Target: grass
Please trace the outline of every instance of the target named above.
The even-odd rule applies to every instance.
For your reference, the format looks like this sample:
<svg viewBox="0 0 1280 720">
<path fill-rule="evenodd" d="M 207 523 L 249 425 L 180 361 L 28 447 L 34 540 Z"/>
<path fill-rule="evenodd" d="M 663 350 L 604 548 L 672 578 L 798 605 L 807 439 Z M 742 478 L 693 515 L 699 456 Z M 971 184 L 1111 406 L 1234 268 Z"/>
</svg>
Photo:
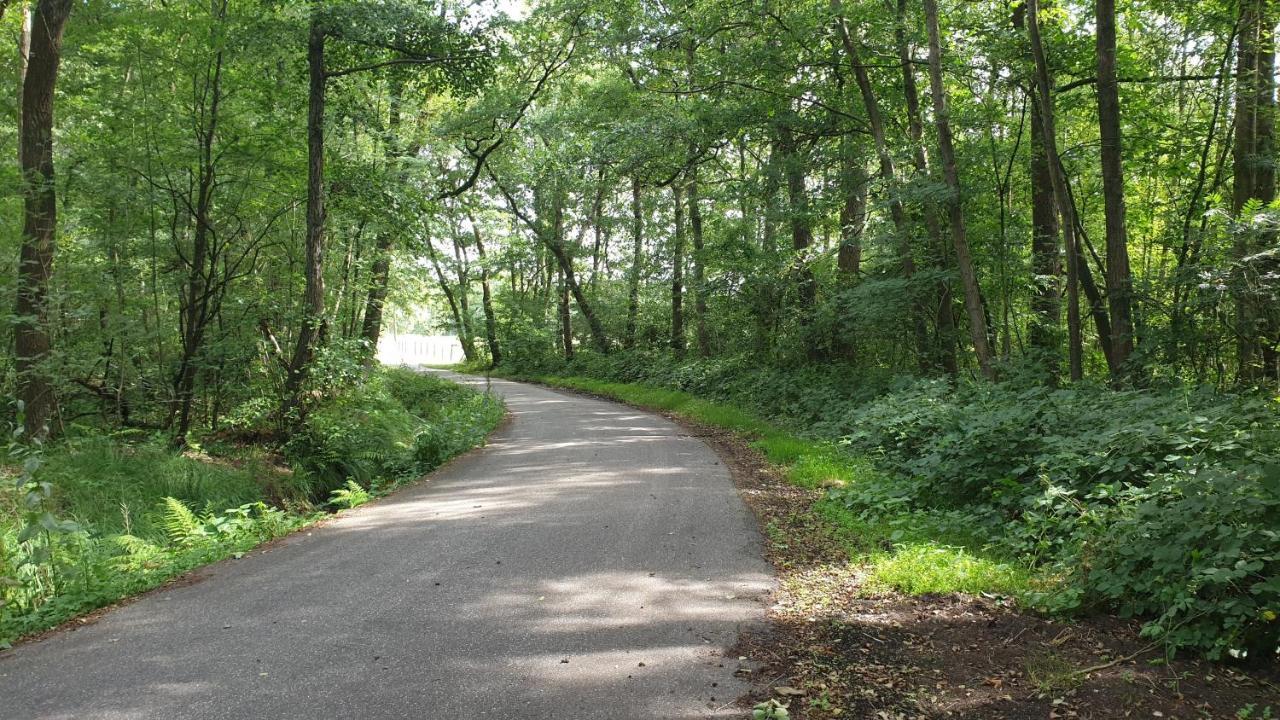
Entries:
<svg viewBox="0 0 1280 720">
<path fill-rule="evenodd" d="M 266 490 L 288 481 L 288 474 L 267 465 L 258 449 L 237 450 L 234 455 L 216 458 L 173 452 L 163 440 L 149 440 L 139 443 L 126 443 L 109 436 L 90 436 L 69 442 L 47 456 L 40 478 L 55 487 L 54 501 L 66 518 L 106 533 L 126 533 L 149 539 L 161 538 L 163 534 L 154 522 L 161 498 L 172 497 L 199 510 L 221 510 L 264 499 L 269 495 Z"/>
<path fill-rule="evenodd" d="M 1021 598 L 1032 585 L 1032 572 L 1021 563 L 1004 557 L 988 548 L 979 530 L 965 528 L 963 523 L 917 511 L 879 513 L 874 523 L 832 499 L 821 499 L 812 508 L 846 546 L 851 562 L 862 566 L 868 589 L 891 589 L 910 594 L 958 593 L 989 593 Z M 524 378 L 551 386 L 609 397 L 632 405 L 663 411 L 689 421 L 731 430 L 745 437 L 771 463 L 781 468 L 790 483 L 810 489 L 841 488 L 887 481 L 869 459 L 853 456 L 830 443 L 804 438 L 744 410 L 728 404 L 710 402 L 684 392 L 636 384 L 608 382 L 580 376 L 537 376 Z M 786 543 L 788 539 L 770 536 L 773 543 Z"/>
</svg>

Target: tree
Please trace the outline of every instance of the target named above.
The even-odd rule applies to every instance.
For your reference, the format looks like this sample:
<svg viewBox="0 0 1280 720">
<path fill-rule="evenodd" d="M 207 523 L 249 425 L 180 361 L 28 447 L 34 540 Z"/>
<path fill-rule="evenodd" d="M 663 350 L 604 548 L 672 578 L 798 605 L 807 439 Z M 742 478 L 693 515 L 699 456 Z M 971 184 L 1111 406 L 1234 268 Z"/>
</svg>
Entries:
<svg viewBox="0 0 1280 720">
<path fill-rule="evenodd" d="M 28 437 L 42 438 L 54 433 L 58 409 L 54 385 L 43 365 L 49 358 L 51 343 L 48 327 L 48 297 L 56 246 L 58 210 L 53 151 L 54 97 L 59 71 L 64 30 L 74 4 L 72 0 L 37 0 L 32 13 L 29 52 L 24 73 L 20 117 L 20 156 L 23 185 L 24 220 L 18 274 L 14 343 L 19 400 L 23 403 L 24 428 Z"/>
<path fill-rule="evenodd" d="M 970 252 L 962 203 L 962 195 L 950 123 L 947 95 L 943 82 L 941 59 L 941 44 L 936 0 L 923 0 L 929 37 L 929 61 L 931 93 L 933 97 L 934 120 L 938 136 L 939 154 L 943 169 L 943 176 L 950 192 L 947 205 L 955 253 L 964 292 L 964 300 L 969 322 L 971 339 L 980 370 L 985 377 L 994 378 L 995 374 L 992 355 L 988 343 L 987 323 L 975 268 Z"/>
<path fill-rule="evenodd" d="M 1101 141 L 1100 148 L 1106 235 L 1106 285 L 1111 324 L 1111 342 L 1110 367 L 1113 377 L 1119 379 L 1129 371 L 1128 364 L 1134 348 L 1134 330 L 1132 305 L 1133 285 L 1128 253 L 1120 113 L 1116 67 L 1116 14 L 1114 0 L 1095 0 L 1097 62 L 1098 119 Z"/>
</svg>

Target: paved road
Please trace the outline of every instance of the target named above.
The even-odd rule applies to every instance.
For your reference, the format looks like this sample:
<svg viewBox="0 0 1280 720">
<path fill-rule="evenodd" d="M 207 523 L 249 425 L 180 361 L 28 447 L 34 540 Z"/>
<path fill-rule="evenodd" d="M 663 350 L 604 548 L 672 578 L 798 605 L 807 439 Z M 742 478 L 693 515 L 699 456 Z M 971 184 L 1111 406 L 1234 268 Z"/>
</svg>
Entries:
<svg viewBox="0 0 1280 720">
<path fill-rule="evenodd" d="M 207 569 L 201 582 L 155 594 L 106 615 L 97 623 L 0 654 L 0 719 L 320 719 L 324 718 L 453 720 L 534 718 L 622 720 L 742 717 L 742 711 L 722 708 L 746 689 L 733 675 L 738 657 L 721 658 L 745 626 L 764 621 L 763 595 L 771 583 L 757 528 L 714 452 L 667 420 L 623 406 L 495 380 L 514 417 L 485 448 L 456 460 L 424 482 L 273 547 Z"/>
</svg>

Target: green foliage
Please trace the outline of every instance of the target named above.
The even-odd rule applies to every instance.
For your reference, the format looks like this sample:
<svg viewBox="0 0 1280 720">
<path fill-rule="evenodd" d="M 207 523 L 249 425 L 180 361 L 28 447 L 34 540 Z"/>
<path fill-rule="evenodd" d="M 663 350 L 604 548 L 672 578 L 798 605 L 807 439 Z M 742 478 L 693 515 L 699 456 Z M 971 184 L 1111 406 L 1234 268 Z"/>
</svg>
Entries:
<svg viewBox="0 0 1280 720">
<path fill-rule="evenodd" d="M 310 501 L 327 500 L 336 507 L 353 507 L 482 441 L 503 415 L 502 404 L 490 397 L 436 378 L 405 370 L 363 371 L 364 379 L 317 401 L 304 431 L 284 446 L 287 452 L 313 451 L 316 458 L 290 470 L 276 466 L 270 453 L 262 447 L 238 447 L 210 437 L 211 455 L 193 448 L 177 452 L 162 438 L 89 434 L 45 448 L 14 443 L 7 451 L 17 482 L 0 491 L 0 643 L 55 625 L 71 617 L 151 587 L 200 565 L 241 554 L 259 543 L 286 534 L 318 518 Z M 346 478 L 318 499 L 314 495 L 331 474 L 352 467 L 366 473 L 364 486 Z M 255 423 L 271 422 L 262 415 Z"/>
<path fill-rule="evenodd" d="M 375 372 L 356 383 L 342 386 L 328 401 L 313 409 L 284 446 L 285 456 L 304 479 L 309 497 L 317 504 L 326 500 L 352 480 L 361 488 L 381 490 L 429 471 L 460 452 L 482 443 L 485 436 L 500 420 L 505 410 L 493 396 L 479 393 L 435 377 L 405 369 L 390 369 Z"/>
<path fill-rule="evenodd" d="M 367 503 L 372 497 L 368 491 L 353 480 L 348 480 L 344 486 L 331 492 L 329 504 L 339 509 L 351 509 Z"/>
<path fill-rule="evenodd" d="M 753 707 L 752 714 L 752 720 L 788 720 L 790 717 L 788 706 L 776 700 L 771 699 L 767 701 L 759 703 Z"/>
</svg>

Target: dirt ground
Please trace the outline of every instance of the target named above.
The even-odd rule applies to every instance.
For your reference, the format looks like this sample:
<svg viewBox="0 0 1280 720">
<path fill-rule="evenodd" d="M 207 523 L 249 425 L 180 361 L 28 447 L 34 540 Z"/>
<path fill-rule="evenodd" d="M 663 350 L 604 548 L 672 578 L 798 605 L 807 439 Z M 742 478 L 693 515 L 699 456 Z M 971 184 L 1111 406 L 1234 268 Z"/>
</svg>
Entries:
<svg viewBox="0 0 1280 720">
<path fill-rule="evenodd" d="M 996 718 L 1228 718 L 1244 720 L 1280 718 L 1280 670 L 1252 670 L 1188 658 L 1166 659 L 1164 649 L 1138 637 L 1138 623 L 1107 616 L 1075 620 L 1050 619 L 1019 610 L 1004 598 L 955 595 L 918 596 L 866 591 L 844 548 L 810 509 L 821 493 L 792 486 L 749 445 L 731 432 L 683 423 L 722 455 L 769 539 L 769 554 L 780 579 L 770 612 L 773 630 L 745 638 L 735 652 L 750 661 L 756 689 L 739 702 L 746 708 L 770 697 L 787 703 L 792 717 L 813 720 L 829 718 L 966 718 L 986 720 Z"/>
</svg>

